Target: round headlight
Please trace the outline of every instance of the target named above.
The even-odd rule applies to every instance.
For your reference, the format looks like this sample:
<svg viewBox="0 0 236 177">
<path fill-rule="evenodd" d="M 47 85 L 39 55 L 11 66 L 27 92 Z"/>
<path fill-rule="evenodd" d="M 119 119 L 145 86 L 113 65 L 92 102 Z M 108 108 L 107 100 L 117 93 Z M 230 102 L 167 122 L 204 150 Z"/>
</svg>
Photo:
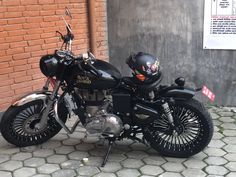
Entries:
<svg viewBox="0 0 236 177">
<path fill-rule="evenodd" d="M 56 75 L 58 67 L 58 59 L 53 55 L 47 55 L 43 56 L 40 60 L 40 67 L 41 71 L 44 75 L 48 77 L 52 77 Z"/>
</svg>

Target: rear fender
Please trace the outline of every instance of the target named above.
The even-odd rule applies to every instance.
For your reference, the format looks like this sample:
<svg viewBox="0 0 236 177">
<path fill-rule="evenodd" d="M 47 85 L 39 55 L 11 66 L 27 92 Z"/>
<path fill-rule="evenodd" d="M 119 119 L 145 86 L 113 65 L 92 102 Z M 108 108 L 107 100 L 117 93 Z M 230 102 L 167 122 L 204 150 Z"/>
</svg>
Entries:
<svg viewBox="0 0 236 177">
<path fill-rule="evenodd" d="M 167 89 L 166 92 L 165 92 L 161 95 L 164 97 L 171 97 L 176 99 L 185 100 L 191 99 L 191 98 L 195 96 L 196 90 L 191 88 L 183 87 L 176 87 L 172 89 Z"/>
</svg>

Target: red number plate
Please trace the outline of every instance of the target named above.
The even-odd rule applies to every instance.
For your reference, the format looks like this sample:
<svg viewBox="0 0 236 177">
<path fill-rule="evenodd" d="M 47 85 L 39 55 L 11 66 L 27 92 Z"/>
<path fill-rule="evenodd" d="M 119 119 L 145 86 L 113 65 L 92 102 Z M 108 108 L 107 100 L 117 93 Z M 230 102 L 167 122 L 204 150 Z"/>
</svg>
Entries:
<svg viewBox="0 0 236 177">
<path fill-rule="evenodd" d="M 202 94 L 209 98 L 213 103 L 215 99 L 215 94 L 209 89 L 204 85 L 202 89 Z"/>
</svg>

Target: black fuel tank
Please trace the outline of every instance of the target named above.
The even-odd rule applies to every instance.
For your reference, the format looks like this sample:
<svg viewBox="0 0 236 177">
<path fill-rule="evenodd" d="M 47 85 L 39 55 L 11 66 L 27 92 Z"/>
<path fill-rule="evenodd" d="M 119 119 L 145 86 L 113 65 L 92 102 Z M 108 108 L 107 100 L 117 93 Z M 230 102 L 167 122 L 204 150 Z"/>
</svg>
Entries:
<svg viewBox="0 0 236 177">
<path fill-rule="evenodd" d="M 121 75 L 119 71 L 113 66 L 109 63 L 101 60 L 96 60 L 93 62 L 93 66 L 102 73 L 102 76 L 98 77 L 95 76 L 89 72 L 86 72 L 85 76 L 78 73 L 78 74 L 76 77 L 76 86 L 81 89 L 92 89 L 105 90 L 109 89 L 114 88 L 119 84 L 121 79 Z"/>
</svg>

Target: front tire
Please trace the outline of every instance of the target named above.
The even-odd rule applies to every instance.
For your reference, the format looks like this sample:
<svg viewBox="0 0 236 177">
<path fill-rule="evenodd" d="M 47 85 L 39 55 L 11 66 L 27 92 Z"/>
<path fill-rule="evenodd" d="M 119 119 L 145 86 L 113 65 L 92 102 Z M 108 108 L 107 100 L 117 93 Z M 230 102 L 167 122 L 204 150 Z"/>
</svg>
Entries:
<svg viewBox="0 0 236 177">
<path fill-rule="evenodd" d="M 36 129 L 35 126 L 40 120 L 39 115 L 40 112 L 43 108 L 43 104 L 44 104 L 42 100 L 36 100 L 17 107 L 13 106 L 9 107 L 7 111 L 4 114 L 1 121 L 0 126 L 2 136 L 10 143 L 15 145 L 19 147 L 23 147 L 28 146 L 41 144 L 45 142 L 57 134 L 61 130 L 61 126 L 56 122 L 54 112 L 52 108 L 50 111 L 48 117 L 47 125 L 43 129 L 39 130 Z M 63 104 L 59 105 L 58 113 L 63 122 L 65 122 L 67 118 L 67 114 L 68 112 L 65 106 Z"/>
<path fill-rule="evenodd" d="M 143 129 L 144 138 L 149 142 L 151 147 L 158 151 L 160 153 L 166 156 L 183 158 L 191 156 L 196 154 L 203 150 L 207 146 L 211 140 L 213 135 L 213 124 L 212 119 L 210 115 L 201 103 L 193 99 L 185 101 L 176 101 L 173 105 L 169 105 L 172 111 L 172 114 L 176 128 L 174 131 L 169 124 L 166 115 L 161 111 L 161 116 L 148 126 Z"/>
</svg>

